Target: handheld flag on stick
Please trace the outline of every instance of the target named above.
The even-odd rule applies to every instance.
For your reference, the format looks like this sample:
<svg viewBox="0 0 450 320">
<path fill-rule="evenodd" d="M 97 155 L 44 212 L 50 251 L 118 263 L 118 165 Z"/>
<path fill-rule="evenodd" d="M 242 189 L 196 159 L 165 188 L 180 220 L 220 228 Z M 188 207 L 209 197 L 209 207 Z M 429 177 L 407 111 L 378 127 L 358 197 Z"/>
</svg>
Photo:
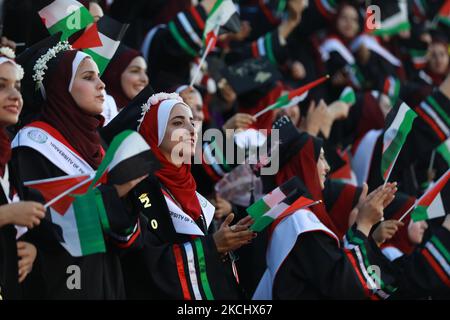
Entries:
<svg viewBox="0 0 450 320">
<path fill-rule="evenodd" d="M 52 35 L 62 31 L 61 40 L 66 40 L 73 34 L 78 31 L 83 29 L 90 24 L 94 22 L 94 20 L 87 8 L 77 1 L 73 0 L 56 0 L 39 11 L 38 13 L 46 27 L 51 35 Z"/>
<path fill-rule="evenodd" d="M 259 232 L 263 230 L 283 214 L 287 215 L 294 212 L 299 209 L 313 204 L 315 202 L 307 198 L 303 195 L 305 193 L 303 185 L 297 177 L 294 177 L 289 180 L 266 195 L 257 201 L 246 210 L 250 216 L 254 219 L 254 223 L 250 229 L 254 231 Z"/>
<path fill-rule="evenodd" d="M 80 175 L 66 176 L 42 180 L 30 181 L 23 184 L 26 186 L 38 190 L 47 202 L 45 208 L 50 207 L 50 216 L 48 217 L 55 226 L 55 231 L 61 245 L 73 256 L 83 256 L 106 251 L 100 218 L 96 210 L 99 202 L 103 205 L 101 194 L 98 190 L 93 190 L 89 187 L 94 175 Z"/>
<path fill-rule="evenodd" d="M 52 207 L 57 212 L 62 215 L 64 215 L 74 200 L 75 199 L 69 195 L 79 194 L 78 195 L 86 193 L 89 187 L 90 183 L 93 179 L 94 175 L 84 174 L 86 175 L 72 175 L 59 177 L 40 180 L 29 181 L 24 183 L 24 186 L 38 190 L 46 201 L 45 208 Z"/>
<path fill-rule="evenodd" d="M 100 190 L 96 187 L 99 183 L 103 183 L 107 180 L 110 184 L 122 184 L 148 174 L 159 168 L 160 164 L 151 152 L 148 145 L 139 133 L 128 129 L 114 138 L 98 170 L 89 175 L 68 176 L 36 181 L 28 181 L 25 185 L 40 191 L 46 202 L 46 207 L 50 207 L 50 218 L 53 224 L 59 227 L 57 232 L 61 245 L 73 256 L 81 256 L 106 251 L 103 236 L 103 231 L 109 231 L 109 224 Z"/>
<path fill-rule="evenodd" d="M 239 31 L 239 19 L 237 13 L 235 4 L 230 0 L 217 0 L 206 20 L 203 37 L 204 47 L 205 49 L 189 86 L 192 87 L 196 80 L 200 72 L 202 66 L 209 52 L 214 49 L 221 28 L 235 32 Z"/>
<path fill-rule="evenodd" d="M 254 116 L 257 118 L 262 115 L 269 111 L 290 106 L 295 104 L 300 102 L 305 99 L 307 94 L 309 90 L 315 87 L 329 79 L 329 75 L 326 75 L 310 83 L 291 91 L 287 94 L 280 96 L 274 104 L 270 105 L 257 113 Z"/>
<path fill-rule="evenodd" d="M 445 187 L 450 178 L 450 169 L 448 169 L 439 179 L 436 183 L 427 190 L 416 202 L 412 207 L 408 209 L 406 213 L 398 220 L 401 221 L 411 212 L 412 212 L 411 216 L 414 221 L 418 221 L 430 219 L 435 218 L 442 216 L 446 214 L 442 201 L 440 194 L 441 190 Z"/>
<path fill-rule="evenodd" d="M 400 152 L 412 127 L 413 122 L 417 115 L 406 103 L 402 103 L 397 109 L 395 117 L 388 120 L 387 127 L 383 137 L 383 147 L 381 161 L 381 173 L 386 185 L 391 173 Z"/>
</svg>

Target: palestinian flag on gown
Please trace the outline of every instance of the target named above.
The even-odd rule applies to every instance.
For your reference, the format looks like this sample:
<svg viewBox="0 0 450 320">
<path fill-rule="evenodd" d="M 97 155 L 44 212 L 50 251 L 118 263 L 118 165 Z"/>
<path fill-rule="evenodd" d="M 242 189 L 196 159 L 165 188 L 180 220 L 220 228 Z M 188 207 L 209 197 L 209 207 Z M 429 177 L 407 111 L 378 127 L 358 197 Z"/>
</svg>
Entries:
<svg viewBox="0 0 450 320">
<path fill-rule="evenodd" d="M 446 162 L 450 168 L 450 138 L 449 138 L 439 146 L 436 150 Z"/>
<path fill-rule="evenodd" d="M 390 1 L 380 0 L 375 0 L 377 1 L 372 1 L 371 5 L 376 5 L 380 7 L 381 21 L 379 27 L 373 30 L 373 34 L 379 36 L 385 36 L 383 35 L 391 36 L 395 35 L 403 31 L 407 31 L 411 29 L 411 25 L 408 18 L 408 8 L 406 0 L 394 0 Z"/>
<path fill-rule="evenodd" d="M 160 167 L 150 148 L 140 134 L 135 131 L 128 130 L 121 133 L 114 138 L 103 160 L 95 174 L 59 177 L 43 180 L 26 182 L 25 186 L 39 190 L 47 202 L 60 195 L 67 194 L 58 201 L 50 206 L 51 220 L 54 225 L 58 226 L 57 231 L 61 245 L 73 256 L 82 256 L 105 251 L 103 230 L 109 230 L 109 224 L 106 214 L 101 193 L 95 186 L 106 181 L 110 184 L 122 184 L 152 172 Z"/>
<path fill-rule="evenodd" d="M 93 48 L 89 48 L 82 50 L 91 56 L 96 63 L 99 69 L 100 75 L 103 73 L 116 51 L 119 46 L 122 39 L 129 25 L 127 24 L 123 24 L 105 15 L 97 23 L 98 34 L 100 38 L 101 45 Z"/>
<path fill-rule="evenodd" d="M 225 32 L 237 32 L 240 30 L 240 26 L 239 17 L 237 12 L 236 7 L 232 0 L 218 0 L 213 7 L 207 18 L 203 35 L 204 47 L 207 48 L 211 38 L 213 42 L 209 50 L 210 52 L 214 47 L 221 29 Z"/>
<path fill-rule="evenodd" d="M 381 173 L 385 181 L 389 174 L 389 173 L 394 165 L 403 145 L 405 142 L 408 135 L 411 130 L 413 122 L 417 115 L 406 103 L 402 102 L 396 109 L 397 111 L 393 119 L 392 116 L 387 118 L 387 128 L 384 133 L 383 140 L 383 145 L 381 161 Z"/>
<path fill-rule="evenodd" d="M 309 90 L 315 87 L 329 79 L 328 75 L 322 77 L 303 86 L 289 92 L 277 98 L 276 102 L 269 106 L 258 112 L 255 116 L 258 116 L 268 111 L 274 110 L 276 109 L 287 108 L 297 104 L 302 101 L 307 97 Z"/>
<path fill-rule="evenodd" d="M 346 103 L 350 105 L 353 105 L 356 101 L 356 97 L 355 92 L 353 88 L 349 86 L 348 86 L 346 87 L 345 87 L 341 94 L 339 98 L 339 100 Z"/>
<path fill-rule="evenodd" d="M 26 182 L 24 185 L 39 191 L 47 202 L 58 196 L 71 190 L 70 194 L 66 195 L 50 206 L 50 214 L 49 218 L 55 227 L 55 232 L 60 243 L 72 256 L 77 257 L 106 251 L 100 218 L 95 209 L 99 205 L 103 205 L 100 191 L 89 190 L 94 175 L 79 175 L 77 176 L 66 176 L 42 180 L 32 181 Z"/>
<path fill-rule="evenodd" d="M 450 0 L 445 0 L 444 4 L 443 5 L 439 11 L 437 15 L 437 20 L 442 23 L 450 27 Z"/>
<path fill-rule="evenodd" d="M 246 210 L 250 216 L 254 219 L 254 223 L 251 227 L 251 230 L 259 232 L 266 228 L 269 225 L 298 198 L 303 194 L 302 184 L 297 177 L 294 177 L 289 180 L 269 193 L 257 201 Z"/>
<path fill-rule="evenodd" d="M 411 218 L 415 221 L 420 221 L 439 217 L 444 216 L 449 211 L 446 211 L 440 194 L 441 190 L 445 187 L 450 178 L 450 169 L 448 169 L 437 182 L 428 189 L 420 198 L 415 205 L 415 209 L 411 214 Z"/>
<path fill-rule="evenodd" d="M 85 28 L 90 24 L 94 22 L 94 20 L 87 8 L 77 1 L 73 0 L 56 0 L 39 11 L 38 13 L 46 27 L 51 35 L 52 35 L 62 31 L 61 40 L 66 40 L 74 33 Z"/>
</svg>

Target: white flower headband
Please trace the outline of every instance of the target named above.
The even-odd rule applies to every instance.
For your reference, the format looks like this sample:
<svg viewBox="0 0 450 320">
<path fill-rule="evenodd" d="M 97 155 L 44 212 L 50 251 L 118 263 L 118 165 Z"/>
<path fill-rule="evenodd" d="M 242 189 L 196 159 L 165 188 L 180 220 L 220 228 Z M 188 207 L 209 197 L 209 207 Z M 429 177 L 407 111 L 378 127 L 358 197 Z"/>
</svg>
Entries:
<svg viewBox="0 0 450 320">
<path fill-rule="evenodd" d="M 142 112 L 141 113 L 141 117 L 138 121 L 138 124 L 137 131 L 139 131 L 146 113 L 147 113 L 150 108 L 152 105 L 156 105 L 160 102 L 164 100 L 172 99 L 175 100 L 179 100 L 180 102 L 184 102 L 183 100 L 178 93 L 171 93 L 159 92 L 161 93 L 154 94 L 150 96 L 146 103 L 143 104 L 141 108 Z"/>
<path fill-rule="evenodd" d="M 17 80 L 22 80 L 24 75 L 24 71 L 22 67 L 14 61 L 14 60 L 4 56 L 0 56 L 0 64 L 2 64 L 6 62 L 13 64 L 16 69 Z"/>
<path fill-rule="evenodd" d="M 37 60 L 33 68 L 34 72 L 33 79 L 41 89 L 42 87 L 42 83 L 44 79 L 45 72 L 48 68 L 47 63 L 52 59 L 60 52 L 70 50 L 72 50 L 72 47 L 67 40 L 62 42 L 58 42 L 58 44 L 51 48 Z"/>
</svg>

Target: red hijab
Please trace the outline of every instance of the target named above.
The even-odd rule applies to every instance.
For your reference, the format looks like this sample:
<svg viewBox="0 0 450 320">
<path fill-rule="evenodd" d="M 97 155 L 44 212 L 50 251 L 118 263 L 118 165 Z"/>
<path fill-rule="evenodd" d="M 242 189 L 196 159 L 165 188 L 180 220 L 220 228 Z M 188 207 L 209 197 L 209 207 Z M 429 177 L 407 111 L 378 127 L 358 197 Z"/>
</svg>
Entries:
<svg viewBox="0 0 450 320">
<path fill-rule="evenodd" d="M 44 79 L 44 85 L 46 94 L 46 98 L 42 110 L 41 120 L 49 124 L 61 133 L 74 149 L 79 152 L 83 159 L 94 169 L 98 167 L 103 157 L 103 153 L 97 129 L 103 125 L 103 118 L 101 115 L 93 116 L 85 113 L 76 103 L 73 97 L 69 91 L 69 87 L 72 77 L 72 73 L 73 63 L 77 55 L 81 56 L 84 53 L 74 50 L 63 52 L 54 71 L 48 75 L 48 79 Z"/>
<path fill-rule="evenodd" d="M 102 77 L 102 79 L 105 83 L 107 93 L 113 97 L 119 110 L 123 108 L 129 104 L 132 99 L 128 98 L 123 89 L 121 82 L 121 77 L 123 73 L 129 65 L 134 58 L 141 56 L 140 52 L 130 48 L 123 46 L 121 46 L 113 59 L 111 60 Z"/>
<path fill-rule="evenodd" d="M 310 136 L 297 154 L 292 157 L 286 164 L 281 167 L 275 178 L 276 184 L 280 185 L 287 181 L 295 175 L 303 181 L 309 193 L 313 200 L 323 200 L 322 190 L 321 190 L 319 177 L 317 169 L 317 162 L 319 157 L 322 144 L 321 140 L 314 138 Z M 338 236 L 340 234 L 329 216 L 323 203 L 321 203 L 310 208 L 321 222 Z"/>
<path fill-rule="evenodd" d="M 150 97 L 149 103 L 154 100 L 148 111 L 144 115 L 141 125 L 138 130 L 139 132 L 149 144 L 156 157 L 160 162 L 162 166 L 155 174 L 158 178 L 164 187 L 166 187 L 174 198 L 181 206 L 184 212 L 190 216 L 195 221 L 201 216 L 201 208 L 196 195 L 196 183 L 191 173 L 190 165 L 186 164 L 177 167 L 164 156 L 159 147 L 164 136 L 170 113 L 173 107 L 177 104 L 181 104 L 185 105 L 181 98 L 177 95 L 171 95 L 157 94 Z M 162 95 L 162 98 L 154 98 L 160 95 Z"/>
</svg>

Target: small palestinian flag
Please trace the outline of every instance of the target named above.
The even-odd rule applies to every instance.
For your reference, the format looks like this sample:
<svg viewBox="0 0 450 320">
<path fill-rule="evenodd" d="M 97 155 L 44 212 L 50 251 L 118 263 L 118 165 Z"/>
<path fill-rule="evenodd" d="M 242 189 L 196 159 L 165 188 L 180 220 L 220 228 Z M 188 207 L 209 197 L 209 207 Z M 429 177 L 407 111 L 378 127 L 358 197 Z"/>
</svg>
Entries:
<svg viewBox="0 0 450 320">
<path fill-rule="evenodd" d="M 151 152 L 148 145 L 139 133 L 128 129 L 114 138 L 96 174 L 88 175 L 59 177 L 45 180 L 27 182 L 25 185 L 40 191 L 47 203 L 55 202 L 50 205 L 51 219 L 52 223 L 60 227 L 57 232 L 61 245 L 73 256 L 82 256 L 105 251 L 105 247 L 102 232 L 109 229 L 109 223 L 106 215 L 101 192 L 94 186 L 107 180 L 109 184 L 122 184 L 150 173 L 159 168 L 159 163 Z M 54 198 L 60 198 L 56 203 Z"/>
<path fill-rule="evenodd" d="M 406 103 L 401 103 L 399 107 L 393 109 L 397 111 L 394 118 L 392 113 L 387 119 L 387 128 L 384 133 L 383 140 L 383 146 L 381 164 L 381 173 L 385 182 L 387 180 L 394 165 L 400 152 L 402 147 L 405 142 L 408 135 L 411 130 L 413 122 L 417 115 Z"/>
<path fill-rule="evenodd" d="M 373 34 L 379 36 L 392 36 L 397 34 L 403 31 L 407 31 L 411 29 L 410 23 L 408 19 L 408 9 L 406 0 L 389 1 L 375 0 L 377 1 L 372 1 L 372 5 L 377 5 L 380 7 L 381 19 L 380 27 L 373 30 Z"/>
<path fill-rule="evenodd" d="M 438 22 L 440 22 L 445 25 L 450 27 L 450 2 L 449 0 L 445 0 L 444 4 L 443 5 L 439 11 L 437 17 Z"/>
<path fill-rule="evenodd" d="M 239 16 L 238 16 L 235 4 L 230 0 L 218 0 L 213 7 L 207 18 L 203 35 L 204 47 L 210 49 L 206 50 L 209 51 L 213 49 L 217 40 L 221 28 L 224 32 L 238 32 L 240 28 Z M 212 44 L 209 43 L 212 39 Z"/>
<path fill-rule="evenodd" d="M 274 190 L 257 201 L 246 210 L 248 213 L 255 221 L 251 228 L 254 231 L 260 232 L 272 222 L 276 219 L 276 217 L 288 208 L 296 199 L 303 194 L 303 188 L 301 182 L 297 177 L 293 177 L 285 183 L 275 189 Z"/>
<path fill-rule="evenodd" d="M 101 193 L 97 190 L 88 190 L 94 175 L 80 175 L 78 176 L 66 176 L 42 180 L 32 181 L 26 182 L 24 185 L 39 191 L 47 202 L 47 203 L 59 195 L 65 195 L 58 201 L 53 203 L 50 207 L 50 214 L 49 218 L 55 227 L 55 232 L 60 243 L 72 256 L 77 257 L 106 251 L 103 235 L 101 221 L 96 209 L 99 205 L 103 206 L 103 201 L 101 197 Z"/>
<path fill-rule="evenodd" d="M 304 100 L 308 94 L 309 90 L 315 87 L 329 79 L 329 75 L 325 75 L 327 76 L 322 77 L 303 86 L 293 90 L 288 93 L 283 95 L 278 98 L 274 104 L 270 105 L 262 110 L 255 114 L 255 117 L 258 117 L 267 112 L 273 110 L 282 108 L 286 108 L 294 105 Z"/>
<path fill-rule="evenodd" d="M 96 63 L 99 69 L 100 75 L 103 73 L 116 51 L 119 46 L 122 39 L 129 25 L 127 24 L 123 24 L 105 15 L 97 22 L 97 26 L 98 32 L 102 45 L 97 47 L 84 49 L 83 51 L 91 56 Z"/>
<path fill-rule="evenodd" d="M 353 105 L 356 101 L 356 96 L 353 88 L 348 86 L 349 87 L 344 88 L 339 98 L 339 100 L 346 103 L 350 105 Z"/>
<path fill-rule="evenodd" d="M 24 186 L 38 190 L 41 194 L 46 202 L 46 203 L 53 202 L 50 206 L 61 215 L 64 215 L 74 200 L 73 195 L 80 195 L 86 193 L 89 188 L 94 176 L 86 175 L 80 175 L 64 176 L 53 178 L 29 181 L 24 183 Z M 63 196 L 57 201 L 52 201 L 61 195 Z"/>
<path fill-rule="evenodd" d="M 52 35 L 62 31 L 61 40 L 66 40 L 74 33 L 85 28 L 90 24 L 94 22 L 94 20 L 87 8 L 77 1 L 73 0 L 56 0 L 39 11 L 38 13 L 46 27 L 51 35 Z"/>
<path fill-rule="evenodd" d="M 450 169 L 448 169 L 446 173 L 442 175 L 442 177 L 424 193 L 415 205 L 415 209 L 411 214 L 411 218 L 415 221 L 420 221 L 445 216 L 446 212 L 440 193 L 441 191 L 446 185 L 450 178 Z"/>
</svg>

